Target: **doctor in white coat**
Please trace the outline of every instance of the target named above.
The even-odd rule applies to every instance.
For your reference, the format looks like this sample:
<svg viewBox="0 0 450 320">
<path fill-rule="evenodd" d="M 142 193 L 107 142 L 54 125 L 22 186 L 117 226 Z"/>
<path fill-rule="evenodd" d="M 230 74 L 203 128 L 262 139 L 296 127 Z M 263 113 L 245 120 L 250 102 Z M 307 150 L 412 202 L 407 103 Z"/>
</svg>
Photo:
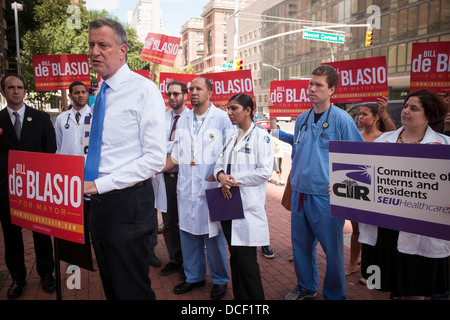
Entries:
<svg viewBox="0 0 450 320">
<path fill-rule="evenodd" d="M 212 94 L 212 85 L 208 79 L 199 77 L 193 80 L 189 88 L 190 101 L 194 108 L 179 120 L 175 136 L 175 141 L 171 156 L 167 158 L 166 166 L 164 172 L 178 164 L 178 177 L 177 192 L 180 232 L 184 269 L 187 280 L 173 288 L 176 294 L 182 294 L 190 291 L 194 288 L 204 286 L 206 270 L 205 257 L 205 244 L 208 265 L 213 286 L 211 293 L 211 299 L 221 299 L 225 294 L 228 281 L 229 283 L 226 243 L 223 233 L 218 222 L 211 222 L 205 193 L 205 189 L 217 187 L 218 181 L 210 182 L 206 181 L 213 173 L 215 162 L 222 147 L 228 130 L 234 132 L 234 128 L 226 113 L 209 102 Z"/>
<path fill-rule="evenodd" d="M 257 246 L 268 246 L 270 241 L 268 224 L 265 207 L 267 183 L 272 173 L 274 152 L 274 145 L 271 137 L 266 130 L 257 126 L 253 123 L 254 104 L 251 97 L 245 94 L 238 94 L 230 98 L 228 105 L 228 114 L 232 123 L 239 126 L 232 137 L 228 139 L 217 161 L 214 172 L 215 176 L 222 186 L 222 192 L 225 198 L 233 198 L 230 187 L 239 186 L 244 210 L 244 218 L 240 219 L 220 221 L 229 246 L 231 271 L 234 299 L 239 300 L 264 300 L 264 294 L 256 252 Z"/>
<path fill-rule="evenodd" d="M 57 145 L 57 154 L 75 155 L 84 156 L 87 152 L 84 148 L 83 143 L 85 124 L 85 118 L 91 119 L 91 109 L 87 103 L 88 102 L 89 94 L 86 87 L 82 82 L 76 81 L 69 86 L 69 97 L 72 101 L 72 108 L 62 113 L 56 118 L 55 125 L 55 130 Z"/>
</svg>

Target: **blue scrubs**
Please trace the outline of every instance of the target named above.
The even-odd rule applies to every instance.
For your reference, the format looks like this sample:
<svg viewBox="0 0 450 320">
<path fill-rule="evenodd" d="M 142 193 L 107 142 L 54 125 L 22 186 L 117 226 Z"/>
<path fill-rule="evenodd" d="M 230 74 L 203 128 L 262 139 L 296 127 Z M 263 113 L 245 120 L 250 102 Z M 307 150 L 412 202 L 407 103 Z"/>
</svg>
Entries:
<svg viewBox="0 0 450 320">
<path fill-rule="evenodd" d="M 309 111 L 303 113 L 296 120 L 294 135 L 295 151 L 292 164 L 291 177 L 292 192 L 291 211 L 291 230 L 294 264 L 298 285 L 311 291 L 318 292 L 318 271 L 316 259 L 316 244 L 320 243 L 326 255 L 327 265 L 323 288 L 323 295 L 325 299 L 346 299 L 343 233 L 344 220 L 336 218 L 330 216 L 330 200 L 328 188 L 329 182 L 329 141 L 337 140 L 356 141 L 364 141 L 351 117 L 344 110 L 332 105 L 328 118 L 328 127 L 323 129 L 323 124 L 327 119 L 327 110 L 314 125 L 314 110 L 308 117 Z"/>
</svg>

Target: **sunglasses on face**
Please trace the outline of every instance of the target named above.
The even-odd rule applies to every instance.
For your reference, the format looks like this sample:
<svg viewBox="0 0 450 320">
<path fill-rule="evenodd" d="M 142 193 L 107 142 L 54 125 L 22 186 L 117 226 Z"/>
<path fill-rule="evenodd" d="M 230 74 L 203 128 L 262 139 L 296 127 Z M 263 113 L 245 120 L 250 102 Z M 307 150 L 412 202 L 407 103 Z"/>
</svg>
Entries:
<svg viewBox="0 0 450 320">
<path fill-rule="evenodd" d="M 175 99 L 176 98 L 181 94 L 183 93 L 180 92 L 170 92 L 166 93 L 166 96 L 169 97 L 172 95 Z"/>
</svg>

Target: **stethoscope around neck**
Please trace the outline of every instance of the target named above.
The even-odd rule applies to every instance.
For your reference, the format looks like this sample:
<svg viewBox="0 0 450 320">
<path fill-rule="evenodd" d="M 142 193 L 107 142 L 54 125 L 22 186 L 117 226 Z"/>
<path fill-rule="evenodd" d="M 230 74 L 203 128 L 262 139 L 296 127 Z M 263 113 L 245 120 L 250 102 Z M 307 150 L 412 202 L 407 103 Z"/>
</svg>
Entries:
<svg viewBox="0 0 450 320">
<path fill-rule="evenodd" d="M 227 142 L 227 143 L 221 152 L 218 153 L 219 157 L 223 157 L 224 155 L 224 153 L 230 143 L 236 139 L 232 138 Z M 253 125 L 253 127 L 249 133 L 242 139 L 247 142 L 248 142 L 253 131 L 256 127 L 256 125 Z"/>
<path fill-rule="evenodd" d="M 308 127 L 308 123 L 307 122 L 311 113 L 312 112 L 314 108 L 311 108 L 306 118 L 300 127 L 299 131 L 297 135 L 297 139 L 294 142 L 294 144 L 297 144 L 301 142 L 306 132 Z M 332 105 L 330 105 L 330 108 L 328 108 L 326 119 L 322 125 L 323 129 L 327 129 L 329 126 L 328 120 Z M 305 128 L 299 140 L 300 133 L 302 132 L 303 127 L 305 127 Z"/>
<path fill-rule="evenodd" d="M 65 129 L 69 129 L 70 127 L 69 121 L 71 114 L 72 113 L 68 113 L 68 118 L 67 116 L 66 124 L 64 126 Z M 92 115 L 89 113 L 85 116 L 89 117 Z"/>
</svg>

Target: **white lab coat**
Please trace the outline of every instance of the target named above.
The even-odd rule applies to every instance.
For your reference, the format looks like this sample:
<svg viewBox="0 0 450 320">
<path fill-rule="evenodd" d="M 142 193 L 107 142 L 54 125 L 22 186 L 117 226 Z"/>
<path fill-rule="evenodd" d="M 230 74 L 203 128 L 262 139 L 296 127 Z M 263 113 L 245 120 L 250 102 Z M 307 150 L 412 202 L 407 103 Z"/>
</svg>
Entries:
<svg viewBox="0 0 450 320">
<path fill-rule="evenodd" d="M 85 154 L 83 147 L 83 139 L 85 126 L 84 125 L 86 117 L 91 117 L 91 108 L 87 105 L 86 105 L 79 122 L 80 124 L 78 125 L 75 118 L 74 110 L 68 110 L 62 113 L 56 118 L 55 125 L 55 130 L 57 146 L 56 154 L 75 155 L 84 156 Z M 66 129 L 66 123 L 69 126 Z"/>
<path fill-rule="evenodd" d="M 400 231 L 397 246 L 397 251 L 407 254 L 419 255 L 430 258 L 444 258 L 450 256 L 450 241 L 439 239 L 417 234 Z M 377 241 L 378 229 L 377 226 L 359 223 L 359 227 L 360 235 L 358 241 L 370 245 L 374 247 Z M 446 144 L 450 144 L 450 138 L 434 131 L 429 126 L 421 143 L 424 144 L 437 143 Z M 384 133 L 380 137 L 375 140 L 375 142 L 396 142 L 400 133 L 403 129 L 403 126 L 397 130 Z"/>
<path fill-rule="evenodd" d="M 240 185 L 240 189 L 244 212 L 245 219 L 236 219 L 232 221 L 231 245 L 236 246 L 264 246 L 269 245 L 270 241 L 267 217 L 265 210 L 267 183 L 271 175 L 273 167 L 274 149 L 273 139 L 266 130 L 252 124 L 243 137 L 235 146 L 236 139 L 239 131 L 237 129 L 232 138 L 227 140 L 223 154 L 217 161 L 214 171 L 215 177 L 222 169 L 225 173 L 229 163 L 231 163 L 231 174 Z"/>
<path fill-rule="evenodd" d="M 167 199 L 164 178 L 164 174 L 158 174 L 152 179 L 152 183 L 154 191 L 155 199 L 155 208 L 161 212 L 167 212 Z M 166 124 L 166 129 L 167 151 L 169 156 L 171 152 L 173 147 L 174 141 L 169 141 L 172 125 L 172 120 L 174 116 L 173 110 L 169 109 L 165 114 Z M 181 116 L 185 115 L 190 109 L 186 108 L 180 115 Z"/>
<path fill-rule="evenodd" d="M 171 156 L 174 162 L 179 165 L 177 192 L 180 229 L 194 235 L 202 235 L 209 234 L 209 237 L 217 236 L 220 226 L 219 222 L 211 222 L 205 194 L 205 190 L 219 186 L 219 182 L 207 182 L 206 179 L 213 174 L 215 164 L 218 154 L 221 150 L 228 132 L 234 132 L 235 128 L 231 123 L 227 113 L 211 104 L 197 136 L 197 138 L 194 133 L 194 110 L 190 111 L 178 121 L 174 145 Z M 191 160 L 195 160 L 195 165 L 191 166 Z M 194 155 L 192 159 L 192 150 Z"/>
</svg>

